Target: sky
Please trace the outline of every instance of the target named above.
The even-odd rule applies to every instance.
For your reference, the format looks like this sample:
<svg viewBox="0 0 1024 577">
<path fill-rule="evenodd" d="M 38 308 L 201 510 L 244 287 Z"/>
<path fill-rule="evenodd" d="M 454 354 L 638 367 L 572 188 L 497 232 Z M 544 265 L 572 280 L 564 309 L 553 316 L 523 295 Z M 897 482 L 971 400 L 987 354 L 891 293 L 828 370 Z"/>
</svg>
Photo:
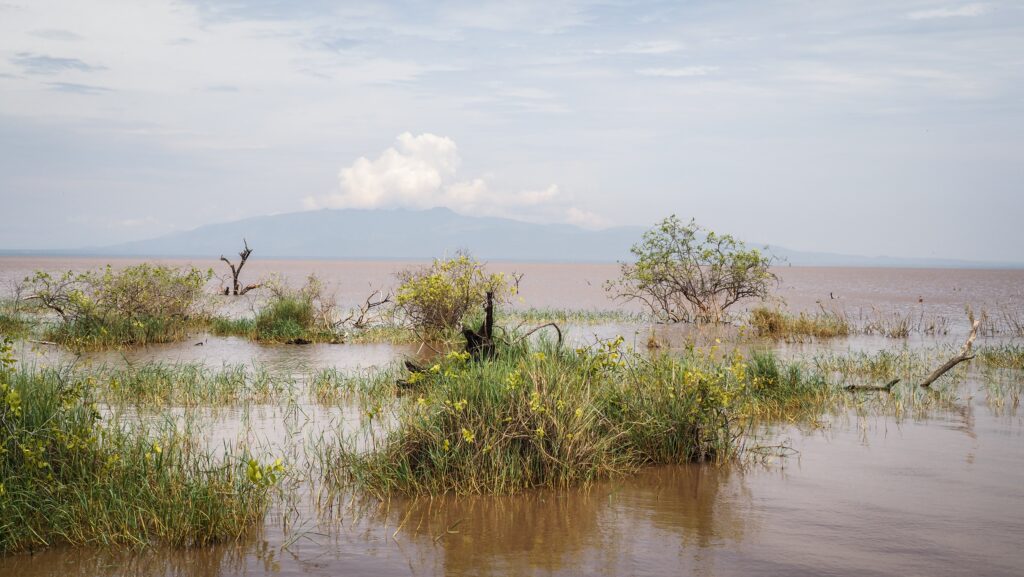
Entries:
<svg viewBox="0 0 1024 577">
<path fill-rule="evenodd" d="M 59 249 L 118 243 L 251 216 L 328 208 L 450 208 L 460 213 L 589 226 L 651 225 L 671 213 L 758 244 L 853 254 L 1024 262 L 1024 2 L 852 0 L 713 2 L 526 1 L 342 2 L 314 1 L 0 0 L 0 249 Z"/>
</svg>

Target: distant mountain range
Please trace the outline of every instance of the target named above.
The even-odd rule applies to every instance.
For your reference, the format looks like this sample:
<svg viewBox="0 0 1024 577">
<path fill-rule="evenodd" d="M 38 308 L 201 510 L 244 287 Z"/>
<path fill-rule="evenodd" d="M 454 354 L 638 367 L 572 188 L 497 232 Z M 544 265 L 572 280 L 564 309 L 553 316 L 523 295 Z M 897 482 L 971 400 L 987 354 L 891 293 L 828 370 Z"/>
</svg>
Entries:
<svg viewBox="0 0 1024 577">
<path fill-rule="evenodd" d="M 207 225 L 150 239 L 102 247 L 52 251 L 0 251 L 4 254 L 53 254 L 75 256 L 206 257 L 237 252 L 243 237 L 264 258 L 385 259 L 428 259 L 466 248 L 479 258 L 490 260 L 577 262 L 613 262 L 630 258 L 629 248 L 639 240 L 645 227 L 619 227 L 600 230 L 589 230 L 566 224 L 535 224 L 503 218 L 463 216 L 443 207 L 426 210 L 321 210 L 255 217 L 231 222 Z M 768 246 L 773 254 L 796 266 L 881 266 L 890 267 L 1021 268 L 1024 263 L 981 262 L 945 259 L 873 257 L 797 251 L 775 246 Z"/>
</svg>

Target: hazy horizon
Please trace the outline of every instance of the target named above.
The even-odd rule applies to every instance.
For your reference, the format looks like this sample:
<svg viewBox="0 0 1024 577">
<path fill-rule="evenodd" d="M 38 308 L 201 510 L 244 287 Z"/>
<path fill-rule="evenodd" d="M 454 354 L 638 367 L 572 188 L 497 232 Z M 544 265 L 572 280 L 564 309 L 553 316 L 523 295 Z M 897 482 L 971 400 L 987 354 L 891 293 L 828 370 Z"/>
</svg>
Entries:
<svg viewBox="0 0 1024 577">
<path fill-rule="evenodd" d="M 461 214 L 585 226 L 647 226 L 672 213 L 755 243 L 771 243 L 797 251 L 1019 263 L 1024 240 L 1022 183 L 1024 118 L 1024 4 L 1009 2 L 708 3 L 526 2 L 361 5 L 323 2 L 141 0 L 130 4 L 14 0 L 0 4 L 0 199 L 5 213 L 0 249 L 65 249 L 121 243 L 254 216 L 324 208 L 450 208 Z"/>
</svg>

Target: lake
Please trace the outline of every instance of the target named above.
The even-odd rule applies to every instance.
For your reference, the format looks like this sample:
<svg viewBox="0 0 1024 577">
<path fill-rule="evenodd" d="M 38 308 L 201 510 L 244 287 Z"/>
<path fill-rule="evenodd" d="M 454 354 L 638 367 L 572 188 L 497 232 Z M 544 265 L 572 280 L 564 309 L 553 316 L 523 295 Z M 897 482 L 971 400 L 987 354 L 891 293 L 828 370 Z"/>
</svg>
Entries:
<svg viewBox="0 0 1024 577">
<path fill-rule="evenodd" d="M 765 457 L 721 465 L 701 464 L 646 469 L 636 476 L 598 483 L 586 490 L 536 491 L 517 496 L 399 499 L 378 507 L 344 497 L 327 505 L 304 483 L 292 501 L 275 506 L 262 529 L 245 542 L 195 550 L 108 551 L 64 548 L 0 559 L 0 576 L 155 575 L 665 575 L 1024 575 L 1024 420 L 1015 401 L 1024 386 L 1022 371 L 971 368 L 963 380 L 951 384 L 953 401 L 923 414 L 869 417 L 852 410 L 822 416 L 813 426 L 768 426 L 758 432 L 756 443 L 773 448 Z M 822 351 L 868 351 L 958 347 L 967 329 L 966 305 L 987 314 L 992 328 L 978 343 L 1024 343 L 1007 329 L 1000 315 L 1018 318 L 1024 308 L 1024 271 L 782 267 L 778 294 L 793 311 L 842 310 L 853 319 L 897 314 L 943 324 L 947 330 L 900 339 L 872 335 L 805 343 L 763 343 L 788 356 L 812 355 Z M 198 335 L 204 346 L 188 342 L 120 352 L 89 353 L 76 362 L 110 364 L 145 361 L 259 364 L 302 385 L 304 376 L 322 366 L 354 371 L 373 370 L 419 352 L 413 344 L 261 345 L 242 339 Z M 293 406 L 257 405 L 216 409 L 168 407 L 168 415 L 192 411 L 213 445 L 248 435 L 285 453 L 297 453 L 318 434 L 359 421 L 360 413 L 344 403 L 324 406 L 299 393 Z M 608 299 L 601 285 L 617 273 L 617 265 L 492 263 L 490 269 L 524 273 L 518 307 L 600 310 L 621 306 Z M 360 303 L 372 288 L 393 286 L 395 272 L 414 263 L 355 261 L 252 261 L 242 276 L 251 281 L 273 271 L 300 283 L 310 272 L 321 276 L 344 307 Z M 34 270 L 84 270 L 110 262 L 120 267 L 134 260 L 0 257 L 0 287 L 19 280 Z M 677 347 L 685 328 L 620 323 L 571 326 L 570 339 L 577 343 L 620 334 L 639 341 L 652 331 Z M 46 344 L 20 343 L 22 360 L 43 363 L 71 362 L 74 356 Z M 222 272 L 223 264 L 211 259 L 191 263 Z M 253 300 L 231 304 L 242 315 Z M 1016 391 L 1017 397 L 997 394 L 997 389 Z"/>
</svg>

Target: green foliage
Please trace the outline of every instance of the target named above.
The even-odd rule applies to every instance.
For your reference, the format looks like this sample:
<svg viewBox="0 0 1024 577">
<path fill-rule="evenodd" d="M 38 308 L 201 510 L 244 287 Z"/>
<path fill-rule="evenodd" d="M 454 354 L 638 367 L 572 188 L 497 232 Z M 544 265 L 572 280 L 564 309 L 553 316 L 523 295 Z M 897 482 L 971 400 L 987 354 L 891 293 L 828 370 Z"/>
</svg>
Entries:
<svg viewBox="0 0 1024 577">
<path fill-rule="evenodd" d="M 300 289 L 292 289 L 282 278 L 272 278 L 261 287 L 270 295 L 253 318 L 233 318 L 215 317 L 209 320 L 209 328 L 214 334 L 223 335 L 243 336 L 262 342 L 290 343 L 306 341 L 313 342 L 336 342 L 341 338 L 335 322 L 336 313 L 334 302 L 323 294 L 323 285 L 315 275 L 311 275 Z"/>
<path fill-rule="evenodd" d="M 253 325 L 255 340 L 271 342 L 294 342 L 298 340 L 315 341 L 333 341 L 337 339 L 332 319 L 334 304 L 324 296 L 322 282 L 312 274 L 302 288 L 292 290 L 281 280 L 273 280 L 265 285 L 272 295 L 269 300 L 257 314 Z"/>
<path fill-rule="evenodd" d="M 406 379 L 414 388 L 388 416 L 380 416 L 381 406 L 371 406 L 366 417 L 396 423 L 375 452 L 363 452 L 358 441 L 349 448 L 319 451 L 329 480 L 340 483 L 354 481 L 357 486 L 381 498 L 392 494 L 513 493 L 535 487 L 567 487 L 628 473 L 641 466 L 727 458 L 735 453 L 737 436 L 752 419 L 788 416 L 814 408 L 831 389 L 821 378 L 806 374 L 803 369 L 763 353 L 752 362 L 739 355 L 723 358 L 717 349 L 677 356 L 662 355 L 650 358 L 624 348 L 622 338 L 575 350 L 522 346 L 501 349 L 497 358 L 474 362 L 464 353 L 453 353 Z"/>
<path fill-rule="evenodd" d="M 642 240 L 630 249 L 637 261 L 633 263 L 622 263 L 620 279 L 606 283 L 606 289 L 614 298 L 641 303 L 658 319 L 670 322 L 721 322 L 727 309 L 742 299 L 768 297 L 772 284 L 778 280 L 769 269 L 773 259 L 754 249 L 747 249 L 742 242 L 729 235 L 720 235 L 699 226 L 693 221 L 685 225 L 674 215 L 665 219 L 654 228 L 644 233 Z"/>
<path fill-rule="evenodd" d="M 487 273 L 484 264 L 472 258 L 469 254 L 461 253 L 450 259 L 435 259 L 431 266 L 404 270 L 398 273 L 400 285 L 397 290 L 396 303 L 413 327 L 432 335 L 442 334 L 450 330 L 458 328 L 470 311 L 483 306 L 486 292 L 494 292 L 495 303 L 504 302 L 515 293 L 516 288 L 503 273 Z"/>
<path fill-rule="evenodd" d="M 269 485 L 264 481 L 254 482 L 246 472 L 251 456 L 217 458 L 196 448 L 195 440 L 171 426 L 159 432 L 105 425 L 93 400 L 93 390 L 89 381 L 71 379 L 60 371 L 15 370 L 9 340 L 0 345 L 0 555 L 62 544 L 139 546 L 158 542 L 179 546 L 198 546 L 237 538 L 262 520 L 269 500 Z M 271 464 L 275 476 L 280 472 Z"/>
<path fill-rule="evenodd" d="M 186 336 L 193 321 L 203 316 L 203 293 L 206 282 L 212 277 L 212 271 L 203 272 L 193 268 L 181 269 L 159 265 L 141 264 L 114 271 L 109 265 L 104 270 L 79 273 L 68 271 L 58 278 L 40 270 L 26 280 L 32 299 L 59 316 L 59 322 L 49 333 L 49 337 L 61 343 L 84 348 L 147 344 L 180 340 Z"/>
</svg>

